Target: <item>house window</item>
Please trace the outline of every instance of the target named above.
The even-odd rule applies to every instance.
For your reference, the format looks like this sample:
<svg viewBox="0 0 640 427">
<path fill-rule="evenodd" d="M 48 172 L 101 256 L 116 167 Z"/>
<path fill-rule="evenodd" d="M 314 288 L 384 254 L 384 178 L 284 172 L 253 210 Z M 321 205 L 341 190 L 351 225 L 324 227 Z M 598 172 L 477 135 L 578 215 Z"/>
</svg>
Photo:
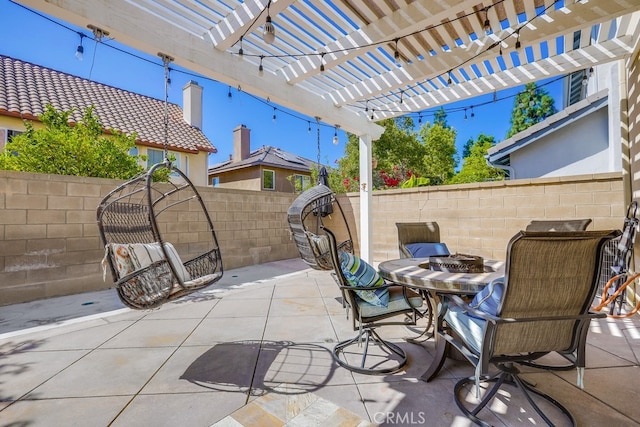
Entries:
<svg viewBox="0 0 640 427">
<path fill-rule="evenodd" d="M 263 170 L 262 184 L 262 188 L 265 190 L 275 190 L 275 171 L 271 170 L 265 170 L 267 169 Z"/>
<path fill-rule="evenodd" d="M 310 187 L 311 183 L 311 177 L 307 175 L 294 174 L 293 180 L 294 186 L 296 192 L 301 192 Z"/>
<path fill-rule="evenodd" d="M 23 133 L 24 132 L 10 129 L 0 129 L 0 150 L 3 150 L 7 142 L 11 141 L 13 137 Z"/>
<path fill-rule="evenodd" d="M 147 167 L 149 168 L 155 164 L 160 163 L 164 160 L 164 152 L 161 150 L 151 149 L 147 149 Z"/>
<path fill-rule="evenodd" d="M 214 187 L 219 187 L 220 183 L 220 177 L 218 176 L 216 176 L 211 178 L 211 185 Z"/>
</svg>

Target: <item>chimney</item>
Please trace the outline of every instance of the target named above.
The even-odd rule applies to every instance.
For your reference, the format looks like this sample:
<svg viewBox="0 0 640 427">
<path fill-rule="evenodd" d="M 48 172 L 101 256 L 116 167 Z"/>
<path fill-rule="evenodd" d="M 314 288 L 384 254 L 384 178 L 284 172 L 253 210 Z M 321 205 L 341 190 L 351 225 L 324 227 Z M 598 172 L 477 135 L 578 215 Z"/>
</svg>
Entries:
<svg viewBox="0 0 640 427">
<path fill-rule="evenodd" d="M 202 109 L 202 94 L 203 88 L 194 81 L 189 81 L 183 88 L 183 118 L 188 124 L 201 130 L 203 118 Z"/>
<path fill-rule="evenodd" d="M 234 148 L 233 161 L 236 162 L 243 160 L 249 157 L 250 151 L 250 130 L 244 125 L 240 125 L 234 129 Z"/>
</svg>

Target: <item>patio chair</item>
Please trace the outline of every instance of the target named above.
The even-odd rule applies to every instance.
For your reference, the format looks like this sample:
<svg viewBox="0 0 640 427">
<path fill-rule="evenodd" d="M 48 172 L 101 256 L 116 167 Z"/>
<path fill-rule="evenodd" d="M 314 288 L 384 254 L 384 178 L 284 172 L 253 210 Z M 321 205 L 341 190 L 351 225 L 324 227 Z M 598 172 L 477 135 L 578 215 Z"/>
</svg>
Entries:
<svg viewBox="0 0 640 427">
<path fill-rule="evenodd" d="M 399 258 L 426 257 L 436 255 L 448 255 L 449 251 L 445 244 L 440 242 L 440 231 L 437 222 L 407 222 L 403 223 L 396 223 L 398 235 Z"/>
<path fill-rule="evenodd" d="M 347 252 L 339 251 L 334 234 L 324 226 L 323 231 L 328 239 L 334 278 L 342 293 L 350 310 L 353 330 L 359 332 L 355 337 L 338 343 L 333 350 L 333 357 L 339 365 L 352 371 L 365 374 L 385 374 L 399 371 L 407 362 L 406 352 L 396 344 L 385 340 L 376 332 L 376 328 L 388 325 L 415 325 L 417 317 L 417 310 L 423 303 L 422 296 L 403 286 L 385 282 L 371 266 Z M 348 359 L 356 356 L 359 360 L 358 365 Z M 398 319 L 402 315 L 402 320 Z"/>
<path fill-rule="evenodd" d="M 400 258 L 412 258 L 427 257 L 437 255 L 449 255 L 449 251 L 445 243 L 440 242 L 440 232 L 438 222 L 404 222 L 402 223 L 396 223 L 398 238 L 398 245 Z M 419 335 L 411 339 L 412 342 L 419 342 L 428 339 L 432 336 L 429 332 L 433 322 L 433 303 L 432 299 L 427 291 L 423 289 L 413 289 L 422 295 L 425 301 L 424 309 L 420 311 L 420 316 L 428 321 L 425 327 Z"/>
<path fill-rule="evenodd" d="M 588 218 L 586 219 L 562 220 L 532 220 L 526 227 L 526 231 L 585 231 L 592 221 L 592 219 Z"/>
<path fill-rule="evenodd" d="M 437 352 L 428 381 L 432 380 L 443 365 L 448 346 L 454 346 L 475 368 L 475 374 L 458 382 L 454 389 L 454 397 L 459 408 L 472 421 L 482 425 L 488 425 L 480 417 L 480 413 L 494 397 L 502 398 L 498 390 L 506 385 L 516 386 L 524 395 L 537 414 L 549 425 L 553 424 L 536 403 L 531 393 L 537 395 L 564 413 L 575 426 L 575 418 L 563 405 L 519 377 L 519 370 L 514 363 L 536 359 L 553 351 L 571 356 L 578 370 L 578 385 L 582 388 L 585 363 L 586 336 L 591 318 L 606 317 L 589 309 L 597 288 L 601 253 L 604 245 L 618 234 L 614 231 L 570 232 L 521 232 L 510 240 L 507 249 L 505 278 L 489 285 L 467 304 L 459 296 L 443 294 L 441 308 L 437 322 L 438 343 Z M 494 383 L 474 408 L 468 408 L 461 394 L 468 385 L 475 383 L 478 398 L 480 382 Z M 489 376 L 489 364 L 497 366 L 498 372 Z"/>
</svg>

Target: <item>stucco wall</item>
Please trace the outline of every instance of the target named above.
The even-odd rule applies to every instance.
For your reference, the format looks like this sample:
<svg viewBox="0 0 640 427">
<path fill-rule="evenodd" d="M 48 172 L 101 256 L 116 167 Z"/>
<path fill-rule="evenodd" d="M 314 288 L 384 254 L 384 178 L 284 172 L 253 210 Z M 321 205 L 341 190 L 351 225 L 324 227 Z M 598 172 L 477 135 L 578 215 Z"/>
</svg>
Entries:
<svg viewBox="0 0 640 427">
<path fill-rule="evenodd" d="M 516 171 L 516 178 L 521 179 L 536 177 L 567 176 L 582 173 L 586 171 L 593 173 L 616 172 L 609 163 L 608 123 L 607 105 L 580 119 L 561 128 L 530 145 L 522 148 L 511 154 L 511 165 Z"/>
</svg>

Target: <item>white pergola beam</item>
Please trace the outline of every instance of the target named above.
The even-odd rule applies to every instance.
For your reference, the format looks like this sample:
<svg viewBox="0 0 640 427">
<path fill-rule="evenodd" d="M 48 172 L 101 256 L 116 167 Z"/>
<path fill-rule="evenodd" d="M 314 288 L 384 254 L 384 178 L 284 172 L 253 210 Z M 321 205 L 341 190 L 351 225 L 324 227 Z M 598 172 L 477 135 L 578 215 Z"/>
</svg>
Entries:
<svg viewBox="0 0 640 427">
<path fill-rule="evenodd" d="M 331 101 L 301 88 L 287 84 L 280 76 L 266 72 L 260 78 L 254 65 L 247 66 L 246 61 L 240 61 L 233 55 L 213 49 L 208 40 L 188 34 L 166 25 L 162 19 L 149 14 L 125 1 L 113 1 L 57 0 L 53 1 L 31 0 L 20 0 L 20 3 L 81 27 L 92 24 L 110 32 L 110 36 L 122 43 L 152 55 L 162 52 L 175 58 L 175 64 L 231 86 L 237 87 L 258 97 L 269 98 L 272 102 L 311 117 L 319 116 L 325 123 L 338 124 L 343 130 L 358 135 L 367 134 L 376 140 L 384 129 L 356 112 L 334 106 Z"/>
</svg>

